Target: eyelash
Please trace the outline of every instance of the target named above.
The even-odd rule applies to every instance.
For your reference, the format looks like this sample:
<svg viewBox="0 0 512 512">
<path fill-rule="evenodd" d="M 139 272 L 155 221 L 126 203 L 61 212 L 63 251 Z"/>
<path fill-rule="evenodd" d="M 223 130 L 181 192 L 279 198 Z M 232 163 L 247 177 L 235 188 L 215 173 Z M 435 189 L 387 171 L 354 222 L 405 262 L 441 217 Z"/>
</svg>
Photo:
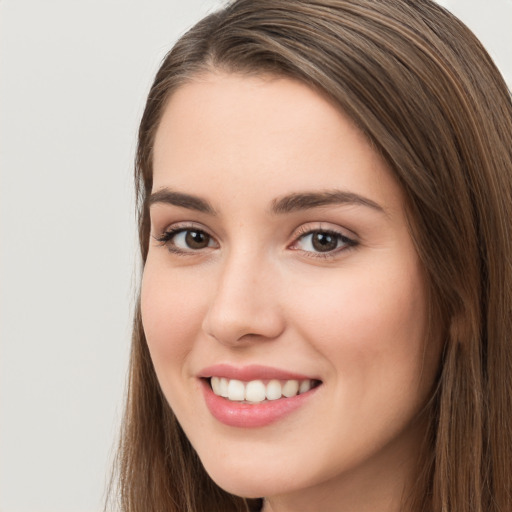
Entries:
<svg viewBox="0 0 512 512">
<path fill-rule="evenodd" d="M 337 256 L 341 252 L 347 251 L 356 247 L 359 243 L 354 239 L 350 238 L 336 230 L 319 228 L 311 229 L 307 227 L 301 227 L 295 235 L 294 240 L 288 247 L 292 249 L 306 253 L 309 257 L 327 259 L 331 259 Z M 211 240 L 214 238 L 206 231 L 195 226 L 187 225 L 189 226 L 177 226 L 164 232 L 159 236 L 154 238 L 162 245 L 166 246 L 171 253 L 183 256 L 188 256 L 197 253 L 204 249 L 195 249 L 191 248 L 187 250 L 181 249 L 172 244 L 173 239 L 180 233 L 193 232 L 200 233 L 207 236 Z M 326 252 L 314 251 L 308 251 L 291 247 L 300 241 L 316 233 L 331 236 L 336 238 L 338 242 L 342 242 L 343 246 Z"/>
<path fill-rule="evenodd" d="M 160 236 L 154 237 L 160 244 L 165 246 L 171 253 L 176 254 L 182 256 L 188 256 L 196 253 L 200 251 L 200 249 L 196 250 L 191 248 L 188 250 L 184 250 L 179 248 L 172 244 L 173 239 L 180 233 L 193 232 L 200 233 L 205 235 L 211 239 L 214 239 L 206 231 L 195 226 L 191 225 L 186 225 L 184 226 L 177 226 L 168 230 L 163 232 Z"/>
<path fill-rule="evenodd" d="M 334 237 L 338 242 L 342 242 L 343 246 L 341 247 L 337 247 L 333 250 L 324 252 L 316 251 L 307 251 L 299 249 L 294 249 L 308 254 L 309 257 L 328 259 L 335 258 L 340 252 L 344 252 L 353 249 L 358 245 L 358 241 L 352 238 L 350 238 L 338 231 L 331 229 L 327 229 L 320 227 L 312 229 L 303 225 L 295 235 L 294 242 L 290 245 L 294 245 L 308 236 L 316 234 L 321 234 Z"/>
</svg>

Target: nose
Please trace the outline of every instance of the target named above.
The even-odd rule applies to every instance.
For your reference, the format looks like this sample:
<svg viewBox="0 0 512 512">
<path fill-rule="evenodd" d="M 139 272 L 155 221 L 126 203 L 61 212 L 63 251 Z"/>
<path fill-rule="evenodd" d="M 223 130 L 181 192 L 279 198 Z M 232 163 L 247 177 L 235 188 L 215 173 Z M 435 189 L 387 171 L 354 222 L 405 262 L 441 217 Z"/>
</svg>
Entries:
<svg viewBox="0 0 512 512">
<path fill-rule="evenodd" d="M 278 273 L 271 263 L 267 263 L 262 259 L 242 253 L 238 255 L 234 254 L 224 262 L 220 271 L 216 288 L 203 322 L 203 330 L 222 344 L 232 346 L 246 346 L 248 342 L 270 340 L 277 338 L 284 331 L 285 323 L 279 303 L 278 294 L 279 282 Z"/>
</svg>

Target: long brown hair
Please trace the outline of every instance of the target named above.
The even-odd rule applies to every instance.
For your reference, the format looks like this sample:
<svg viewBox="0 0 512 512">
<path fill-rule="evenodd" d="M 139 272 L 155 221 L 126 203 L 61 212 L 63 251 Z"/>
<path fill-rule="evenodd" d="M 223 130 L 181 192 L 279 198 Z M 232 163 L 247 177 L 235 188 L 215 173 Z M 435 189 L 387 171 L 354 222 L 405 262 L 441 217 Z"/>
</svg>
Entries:
<svg viewBox="0 0 512 512">
<path fill-rule="evenodd" d="M 438 381 L 428 406 L 429 425 L 417 484 L 411 490 L 407 507 L 416 512 L 503 512 L 512 510 L 512 224 L 512 105 L 509 90 L 477 38 L 458 20 L 431 0 L 238 0 L 202 20 L 180 39 L 165 59 L 152 86 L 140 127 L 136 167 L 141 255 L 145 263 L 149 238 L 149 216 L 146 200 L 152 188 L 152 152 L 154 137 L 166 103 L 173 91 L 198 74 L 217 69 L 235 73 L 272 73 L 300 80 L 327 95 L 358 125 L 389 165 L 404 192 L 411 233 L 427 277 L 431 336 L 442 336 L 444 351 Z M 229 495 L 211 481 L 176 420 L 159 387 L 150 358 L 137 305 L 135 318 L 127 404 L 120 445 L 117 475 L 121 509 L 125 512 L 215 512 L 243 511 L 258 503 Z"/>
</svg>

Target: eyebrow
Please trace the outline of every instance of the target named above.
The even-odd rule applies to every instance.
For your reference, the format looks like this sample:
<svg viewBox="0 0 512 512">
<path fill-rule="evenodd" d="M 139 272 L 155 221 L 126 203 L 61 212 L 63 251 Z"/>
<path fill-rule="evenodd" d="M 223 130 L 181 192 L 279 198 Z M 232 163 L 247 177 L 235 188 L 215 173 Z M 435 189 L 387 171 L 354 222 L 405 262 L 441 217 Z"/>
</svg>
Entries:
<svg viewBox="0 0 512 512">
<path fill-rule="evenodd" d="M 174 191 L 167 188 L 164 188 L 151 194 L 148 200 L 148 207 L 154 204 L 162 203 L 164 204 L 168 204 L 212 215 L 218 214 L 209 202 L 197 196 Z"/>
<path fill-rule="evenodd" d="M 325 190 L 327 191 L 313 192 L 294 193 L 273 200 L 271 209 L 274 214 L 284 214 L 302 210 L 310 209 L 324 206 L 344 204 L 365 206 L 385 214 L 385 210 L 377 203 L 365 197 L 351 192 L 340 190 Z"/>
<path fill-rule="evenodd" d="M 289 194 L 279 198 L 274 199 L 271 204 L 271 213 L 276 214 L 284 214 L 326 206 L 343 204 L 364 206 L 385 214 L 385 210 L 377 203 L 365 197 L 351 192 L 340 190 L 326 190 L 328 191 L 310 192 L 300 192 Z M 168 188 L 164 188 L 151 194 L 148 200 L 148 206 L 159 203 L 168 204 L 212 215 L 217 215 L 216 211 L 208 201 L 200 197 L 193 195 L 174 191 Z"/>
</svg>

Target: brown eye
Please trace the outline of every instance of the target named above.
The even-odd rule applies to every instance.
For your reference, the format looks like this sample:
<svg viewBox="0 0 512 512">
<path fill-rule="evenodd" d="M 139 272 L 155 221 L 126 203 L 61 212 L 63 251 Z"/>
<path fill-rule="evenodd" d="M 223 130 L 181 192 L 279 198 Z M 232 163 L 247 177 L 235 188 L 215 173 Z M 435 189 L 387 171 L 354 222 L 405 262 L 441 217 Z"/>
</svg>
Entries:
<svg viewBox="0 0 512 512">
<path fill-rule="evenodd" d="M 299 237 L 294 244 L 293 248 L 315 255 L 334 253 L 336 253 L 349 247 L 357 245 L 356 241 L 345 236 L 339 232 L 327 230 L 312 230 Z"/>
<path fill-rule="evenodd" d="M 316 251 L 321 252 L 326 252 L 331 251 L 337 248 L 338 244 L 338 240 L 339 236 L 326 232 L 315 232 L 311 234 L 311 242 L 312 246 Z"/>
<path fill-rule="evenodd" d="M 191 228 L 178 228 L 176 229 L 172 229 L 166 232 L 160 237 L 156 239 L 168 248 L 172 253 L 191 253 L 209 248 L 213 248 L 217 247 L 215 240 L 207 233 L 203 230 Z"/>
<path fill-rule="evenodd" d="M 197 250 L 199 249 L 203 249 L 209 246 L 211 237 L 204 232 L 196 230 L 184 230 L 185 235 L 184 239 L 185 243 L 188 248 Z"/>
</svg>

